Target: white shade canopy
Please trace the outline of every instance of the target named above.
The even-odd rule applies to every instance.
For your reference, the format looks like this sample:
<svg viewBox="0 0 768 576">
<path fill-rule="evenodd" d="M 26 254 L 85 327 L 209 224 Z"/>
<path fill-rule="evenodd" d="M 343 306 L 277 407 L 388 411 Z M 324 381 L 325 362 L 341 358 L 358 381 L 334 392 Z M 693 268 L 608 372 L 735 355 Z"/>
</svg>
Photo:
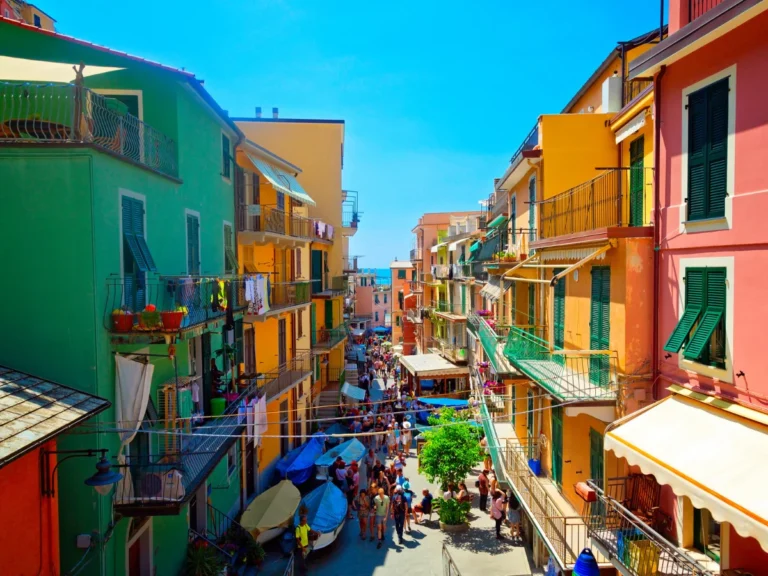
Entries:
<svg viewBox="0 0 768 576">
<path fill-rule="evenodd" d="M 0 56 L 0 80 L 11 81 L 38 82 L 52 82 L 69 83 L 74 82 L 76 75 L 73 67 L 77 68 L 80 64 L 55 62 L 17 58 L 6 56 Z M 83 70 L 83 76 L 87 77 L 120 70 L 124 68 L 116 67 L 86 66 Z"/>
</svg>

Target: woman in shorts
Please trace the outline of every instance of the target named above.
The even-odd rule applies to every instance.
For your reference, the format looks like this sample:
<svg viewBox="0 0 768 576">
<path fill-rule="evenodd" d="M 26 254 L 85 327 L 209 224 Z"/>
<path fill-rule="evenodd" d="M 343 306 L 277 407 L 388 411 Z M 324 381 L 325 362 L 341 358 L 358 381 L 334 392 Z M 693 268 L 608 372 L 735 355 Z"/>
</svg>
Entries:
<svg viewBox="0 0 768 576">
<path fill-rule="evenodd" d="M 370 521 L 371 499 L 369 492 L 366 488 L 361 487 L 355 500 L 353 507 L 357 512 L 360 530 L 360 536 L 361 540 L 365 541 Z M 373 540 L 373 527 L 371 524 L 371 540 Z"/>
</svg>

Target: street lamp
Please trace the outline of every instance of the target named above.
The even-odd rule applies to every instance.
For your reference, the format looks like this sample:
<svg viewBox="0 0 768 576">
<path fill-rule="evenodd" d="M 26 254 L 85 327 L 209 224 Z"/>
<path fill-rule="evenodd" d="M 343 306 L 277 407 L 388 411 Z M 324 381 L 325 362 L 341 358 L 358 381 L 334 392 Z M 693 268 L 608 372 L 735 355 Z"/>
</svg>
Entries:
<svg viewBox="0 0 768 576">
<path fill-rule="evenodd" d="M 55 496 L 54 479 L 57 468 L 66 460 L 79 457 L 93 457 L 99 452 L 102 456 L 96 464 L 97 472 L 83 482 L 92 487 L 101 495 L 108 495 L 113 485 L 124 477 L 121 473 L 111 470 L 111 465 L 106 457 L 107 449 L 81 449 L 83 450 L 41 451 L 42 495 L 51 497 Z M 58 461 L 51 471 L 48 456 L 51 454 L 67 454 L 64 458 Z"/>
</svg>

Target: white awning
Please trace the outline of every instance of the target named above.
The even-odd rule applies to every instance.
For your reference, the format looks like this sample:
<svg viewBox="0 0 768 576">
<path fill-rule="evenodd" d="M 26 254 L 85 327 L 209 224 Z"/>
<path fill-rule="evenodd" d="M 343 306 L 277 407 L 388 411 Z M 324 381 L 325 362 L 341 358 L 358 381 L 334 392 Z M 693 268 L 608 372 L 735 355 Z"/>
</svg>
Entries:
<svg viewBox="0 0 768 576">
<path fill-rule="evenodd" d="M 438 354 L 419 354 L 421 355 L 404 356 L 400 358 L 400 362 L 412 375 L 423 378 L 460 376 L 468 374 L 469 370 L 467 366 L 457 366 L 447 360 Z"/>
<path fill-rule="evenodd" d="M 569 260 L 581 260 L 588 257 L 597 251 L 597 247 L 591 247 L 566 249 L 544 250 L 539 252 L 541 262 L 547 262 Z M 596 255 L 594 260 L 601 260 L 605 259 L 605 252 Z"/>
<path fill-rule="evenodd" d="M 73 67 L 79 67 L 80 64 L 55 62 L 17 58 L 6 56 L 0 56 L 0 69 L 2 78 L 7 81 L 44 82 L 54 82 L 71 83 L 75 81 L 76 73 Z M 86 65 L 83 69 L 83 76 L 88 77 L 124 69 L 120 67 L 107 67 Z"/>
<path fill-rule="evenodd" d="M 618 144 L 633 134 L 637 132 L 645 125 L 646 119 L 647 109 L 643 109 L 634 117 L 630 120 L 621 128 L 615 133 L 615 142 Z"/>
<path fill-rule="evenodd" d="M 768 416 L 742 406 L 699 394 L 677 387 L 672 387 L 682 392 L 663 399 L 645 410 L 619 420 L 606 431 L 604 447 L 648 474 L 652 474 L 660 484 L 669 485 L 677 496 L 687 496 L 696 508 L 706 508 L 718 522 L 729 522 L 740 535 L 757 539 L 764 550 L 768 551 L 768 499 L 765 494 L 768 465 L 765 456 L 768 452 Z"/>
<path fill-rule="evenodd" d="M 500 299 L 503 293 L 501 285 L 501 279 L 497 276 L 490 276 L 488 281 L 480 291 L 480 295 L 494 302 Z"/>
<path fill-rule="evenodd" d="M 455 251 L 460 243 L 464 241 L 465 240 L 459 240 L 449 244 L 448 249 L 448 251 Z"/>
<path fill-rule="evenodd" d="M 293 175 L 276 166 L 271 164 L 252 154 L 245 152 L 249 159 L 253 164 L 269 182 L 275 189 L 307 205 L 316 206 L 315 202 L 306 192 L 301 186 Z"/>
<path fill-rule="evenodd" d="M 365 390 L 359 387 L 352 385 L 348 383 L 344 383 L 341 393 L 348 397 L 358 401 L 363 401 L 365 398 Z"/>
</svg>

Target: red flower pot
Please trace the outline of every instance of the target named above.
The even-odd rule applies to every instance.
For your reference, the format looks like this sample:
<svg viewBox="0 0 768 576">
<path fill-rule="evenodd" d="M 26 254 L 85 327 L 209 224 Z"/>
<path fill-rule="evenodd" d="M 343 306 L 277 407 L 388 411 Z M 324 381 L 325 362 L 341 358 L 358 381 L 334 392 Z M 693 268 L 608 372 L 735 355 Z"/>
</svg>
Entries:
<svg viewBox="0 0 768 576">
<path fill-rule="evenodd" d="M 161 316 L 164 330 L 169 331 L 174 331 L 179 329 L 183 320 L 184 315 L 183 312 L 172 311 L 174 312 L 161 312 Z"/>
<path fill-rule="evenodd" d="M 133 329 L 134 319 L 133 314 L 112 314 L 112 324 L 114 332 L 129 332 Z"/>
</svg>

